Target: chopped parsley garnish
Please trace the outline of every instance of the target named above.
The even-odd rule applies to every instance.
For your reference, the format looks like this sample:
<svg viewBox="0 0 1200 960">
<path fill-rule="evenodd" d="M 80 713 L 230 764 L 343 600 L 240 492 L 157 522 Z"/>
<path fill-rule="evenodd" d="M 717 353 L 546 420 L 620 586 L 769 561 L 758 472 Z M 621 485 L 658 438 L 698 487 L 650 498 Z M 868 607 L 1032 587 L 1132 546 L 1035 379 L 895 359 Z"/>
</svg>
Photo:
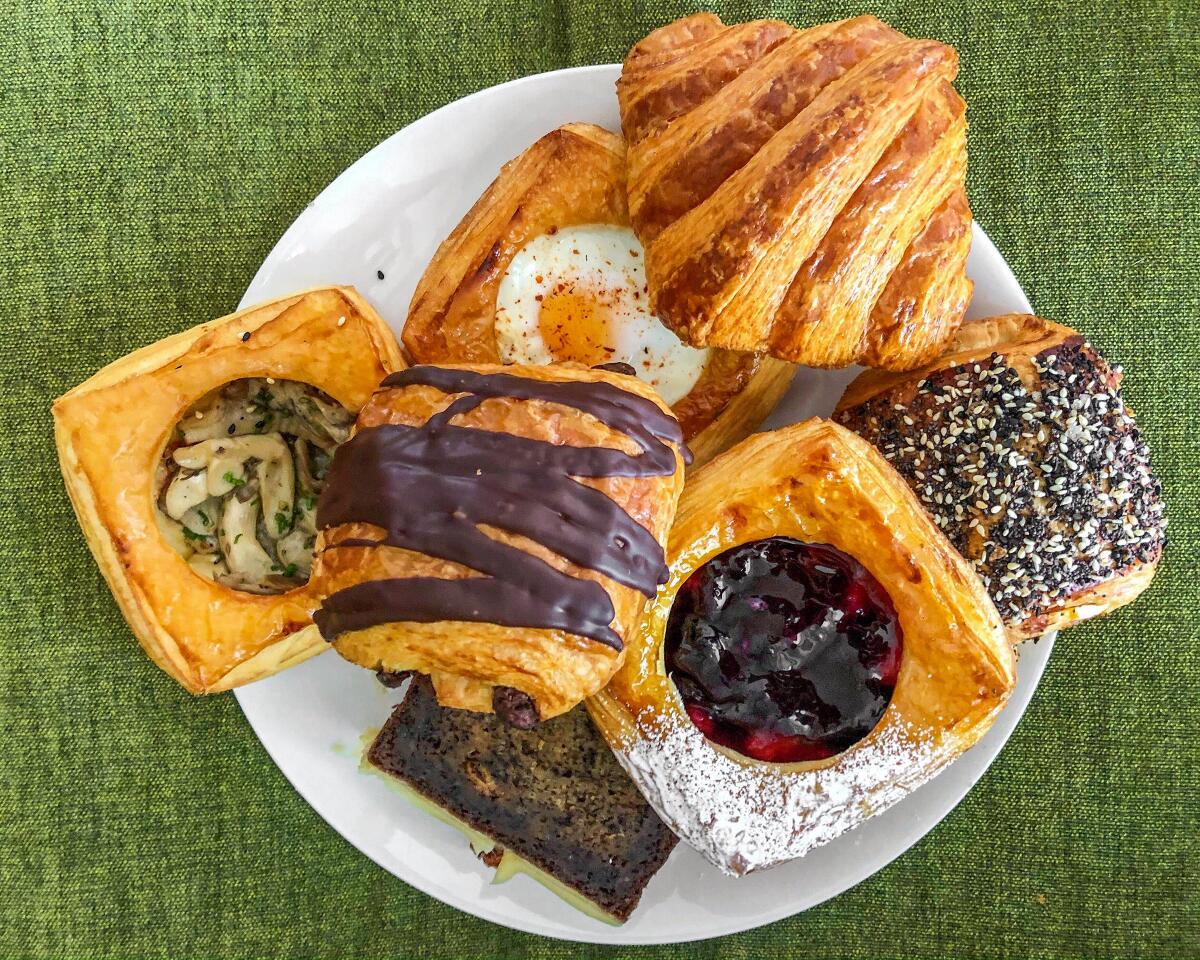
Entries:
<svg viewBox="0 0 1200 960">
<path fill-rule="evenodd" d="M 204 541 L 208 539 L 207 535 L 194 532 L 184 525 L 181 529 L 186 540 L 193 541 Z"/>
<path fill-rule="evenodd" d="M 240 533 L 235 536 L 233 543 L 236 545 L 240 540 L 242 538 L 244 534 Z"/>
<path fill-rule="evenodd" d="M 294 577 L 298 569 L 298 565 L 293 562 L 287 564 L 284 569 L 284 575 L 288 577 Z"/>
<path fill-rule="evenodd" d="M 250 402 L 256 412 L 261 413 L 268 413 L 273 398 L 271 393 L 267 389 L 262 388 L 251 398 Z"/>
<path fill-rule="evenodd" d="M 203 510 L 198 510 L 197 512 L 200 519 L 206 528 L 212 525 L 211 521 L 207 514 Z"/>
<path fill-rule="evenodd" d="M 277 533 L 282 534 L 291 528 L 293 520 L 292 517 L 282 512 L 276 512 L 274 517 L 277 528 Z"/>
<path fill-rule="evenodd" d="M 239 487 L 245 485 L 246 481 L 242 478 L 236 476 L 230 471 L 226 471 L 223 477 L 224 481 L 234 487 Z"/>
<path fill-rule="evenodd" d="M 303 519 L 306 511 L 311 512 L 314 510 L 316 501 L 314 497 L 308 496 L 299 497 L 293 509 L 292 520 L 292 526 Z"/>
</svg>

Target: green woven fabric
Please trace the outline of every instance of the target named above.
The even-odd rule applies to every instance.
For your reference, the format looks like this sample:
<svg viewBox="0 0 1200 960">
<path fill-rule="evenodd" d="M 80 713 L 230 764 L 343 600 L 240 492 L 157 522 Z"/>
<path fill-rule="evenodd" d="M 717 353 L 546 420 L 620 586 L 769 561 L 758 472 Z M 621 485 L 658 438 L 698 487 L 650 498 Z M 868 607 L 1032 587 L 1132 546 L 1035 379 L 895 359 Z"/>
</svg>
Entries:
<svg viewBox="0 0 1200 960">
<path fill-rule="evenodd" d="M 0 306 L 4 323 L 0 593 L 0 956 L 634 956 L 654 951 L 574 948 L 478 922 L 405 886 L 356 853 L 295 794 L 261 748 L 230 695 L 194 700 L 148 662 L 132 640 L 79 534 L 56 468 L 48 404 L 54 397 L 133 348 L 232 309 L 266 252 L 309 199 L 367 148 L 429 110 L 486 85 L 556 67 L 619 60 L 631 42 L 689 7 L 669 0 L 527 3 L 408 0 L 252 4 L 182 0 L 26 0 L 8 5 L 0 36 Z M 962 52 L 961 88 L 970 105 L 970 192 L 977 217 L 1010 261 L 1039 312 L 1080 328 L 1127 368 L 1126 393 L 1150 442 L 1168 499 L 1172 545 L 1153 589 L 1133 607 L 1063 635 L 1033 704 L 1009 745 L 970 796 L 919 845 L 858 888 L 808 913 L 735 938 L 656 951 L 662 957 L 861 956 L 1200 956 L 1200 630 L 1197 415 L 1200 407 L 1200 14 L 1191 1 L 1141 3 L 962 0 L 849 3 L 721 4 L 727 21 L 771 14 L 806 24 L 871 10 L 910 33 L 947 39 Z"/>
</svg>

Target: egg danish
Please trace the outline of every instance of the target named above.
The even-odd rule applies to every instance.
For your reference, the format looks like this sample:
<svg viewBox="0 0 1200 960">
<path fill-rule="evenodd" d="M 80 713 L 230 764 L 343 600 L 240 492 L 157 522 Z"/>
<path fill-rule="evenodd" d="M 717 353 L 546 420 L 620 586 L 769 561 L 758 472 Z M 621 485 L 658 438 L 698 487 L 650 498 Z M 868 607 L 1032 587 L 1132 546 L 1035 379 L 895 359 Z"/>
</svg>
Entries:
<svg viewBox="0 0 1200 960">
<path fill-rule="evenodd" d="M 1035 316 L 1012 314 L 964 325 L 942 357 L 907 374 L 864 373 L 847 387 L 834 418 L 873 443 L 902 475 L 947 536 L 975 566 L 1002 615 L 1013 641 L 1023 640 L 1107 613 L 1136 599 L 1150 584 L 1165 545 L 1165 518 L 1160 484 L 1151 471 L 1149 451 L 1120 393 L 1121 369 L 1110 366 L 1077 331 Z"/>
<path fill-rule="evenodd" d="M 831 421 L 811 420 L 745 440 L 690 476 L 668 542 L 670 576 L 630 643 L 624 664 L 606 688 L 588 701 L 590 713 L 625 768 L 671 829 L 724 871 L 740 875 L 800 856 L 896 802 L 977 741 L 993 722 L 1015 685 L 1014 657 L 998 614 L 968 563 L 954 550 L 901 478 L 868 443 Z"/>
<path fill-rule="evenodd" d="M 794 371 L 790 364 L 754 354 L 695 348 L 683 344 L 649 309 L 641 245 L 630 229 L 625 190 L 625 146 L 621 137 L 591 124 L 568 124 L 549 133 L 508 163 L 436 252 L 416 288 L 402 337 L 410 358 L 419 363 L 626 363 L 670 405 L 699 464 L 753 430 L 785 393 Z"/>
<path fill-rule="evenodd" d="M 939 42 L 911 39 L 869 15 L 799 31 L 777 20 L 726 25 L 713 14 L 695 14 L 658 29 L 631 48 L 617 85 L 623 130 L 628 143 L 628 193 L 631 222 L 644 247 L 651 306 L 685 343 L 760 352 L 809 366 L 840 367 L 854 364 L 907 370 L 936 353 L 962 321 L 973 287 L 965 274 L 972 219 L 965 192 L 966 144 L 965 104 L 952 85 L 959 63 L 954 49 Z"/>
<path fill-rule="evenodd" d="M 354 436 L 337 451 L 318 508 L 318 554 L 313 578 L 324 599 L 315 620 L 343 658 L 379 672 L 427 672 L 443 705 L 500 715 L 522 728 L 563 713 L 603 686 L 619 665 L 648 599 L 667 576 L 663 548 L 682 485 L 686 452 L 679 423 L 649 387 L 634 377 L 606 370 L 572 366 L 417 365 L 388 378 L 358 417 Z"/>
<path fill-rule="evenodd" d="M 318 599 L 307 581 L 315 537 L 315 505 L 334 449 L 348 434 L 354 416 L 384 376 L 404 365 L 397 342 L 371 306 L 350 288 L 324 288 L 272 301 L 178 333 L 113 363 L 57 400 L 53 407 L 57 447 L 67 491 L 92 552 L 136 638 L 154 662 L 193 693 L 227 690 L 296 663 L 326 648 L 311 620 Z"/>
</svg>

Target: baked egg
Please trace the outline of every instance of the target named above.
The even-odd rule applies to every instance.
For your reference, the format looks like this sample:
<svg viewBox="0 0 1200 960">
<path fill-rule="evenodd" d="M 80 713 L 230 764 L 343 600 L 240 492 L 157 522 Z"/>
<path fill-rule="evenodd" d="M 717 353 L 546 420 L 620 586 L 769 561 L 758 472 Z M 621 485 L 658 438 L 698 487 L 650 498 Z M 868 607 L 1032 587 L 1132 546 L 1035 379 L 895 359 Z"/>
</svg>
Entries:
<svg viewBox="0 0 1200 960">
<path fill-rule="evenodd" d="M 650 311 L 641 245 L 630 228 L 606 224 L 590 224 L 559 229 L 535 237 L 514 256 L 502 278 L 497 297 L 495 328 L 501 360 L 506 363 L 539 364 L 573 361 L 593 366 L 613 361 L 631 364 L 640 379 L 652 385 L 668 405 L 675 405 L 691 391 L 708 361 L 709 350 L 687 346 Z"/>
</svg>

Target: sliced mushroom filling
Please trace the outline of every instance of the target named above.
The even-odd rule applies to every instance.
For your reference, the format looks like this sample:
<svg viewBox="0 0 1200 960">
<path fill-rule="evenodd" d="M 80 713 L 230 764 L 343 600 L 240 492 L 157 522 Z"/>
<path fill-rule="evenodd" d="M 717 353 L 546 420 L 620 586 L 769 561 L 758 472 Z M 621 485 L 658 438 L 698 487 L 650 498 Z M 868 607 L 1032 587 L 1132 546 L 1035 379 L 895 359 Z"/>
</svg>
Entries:
<svg viewBox="0 0 1200 960">
<path fill-rule="evenodd" d="M 198 574 L 239 590 L 268 594 L 281 593 L 305 584 L 310 574 L 316 535 L 315 507 L 334 449 L 348 437 L 354 416 L 317 388 L 293 381 L 257 378 L 232 381 L 208 395 L 190 409 L 177 426 L 161 460 L 157 517 L 162 533 Z"/>
</svg>

